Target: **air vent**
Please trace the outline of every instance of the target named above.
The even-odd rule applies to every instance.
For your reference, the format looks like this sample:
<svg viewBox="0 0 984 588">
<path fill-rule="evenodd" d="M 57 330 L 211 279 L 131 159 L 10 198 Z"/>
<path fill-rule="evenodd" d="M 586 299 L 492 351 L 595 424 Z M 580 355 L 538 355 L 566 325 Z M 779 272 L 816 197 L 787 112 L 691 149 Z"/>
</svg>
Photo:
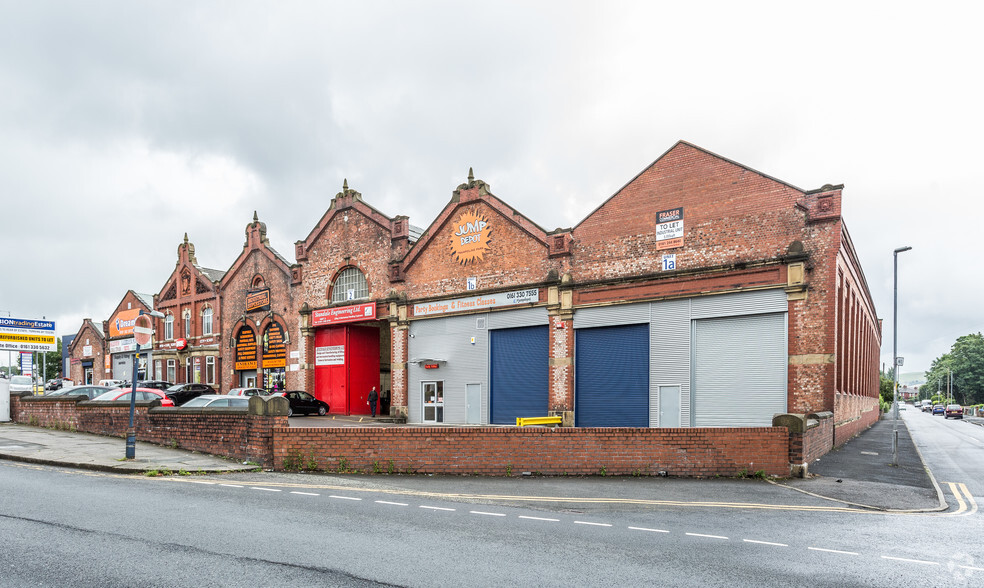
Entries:
<svg viewBox="0 0 984 588">
<path fill-rule="evenodd" d="M 482 316 L 484 317 L 478 317 L 476 320 L 476 329 L 481 330 L 485 330 L 486 328 L 487 317 Z"/>
</svg>

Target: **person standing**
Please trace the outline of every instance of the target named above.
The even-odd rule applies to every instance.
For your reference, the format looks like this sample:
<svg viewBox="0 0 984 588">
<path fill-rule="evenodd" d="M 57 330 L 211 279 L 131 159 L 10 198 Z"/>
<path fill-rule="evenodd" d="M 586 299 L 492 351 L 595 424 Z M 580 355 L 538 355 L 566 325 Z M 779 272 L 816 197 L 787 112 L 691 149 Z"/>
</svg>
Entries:
<svg viewBox="0 0 984 588">
<path fill-rule="evenodd" d="M 376 416 L 376 412 L 377 404 L 379 397 L 379 395 L 374 385 L 368 395 L 368 403 L 370 406 L 371 412 L 371 416 L 374 417 Z"/>
</svg>

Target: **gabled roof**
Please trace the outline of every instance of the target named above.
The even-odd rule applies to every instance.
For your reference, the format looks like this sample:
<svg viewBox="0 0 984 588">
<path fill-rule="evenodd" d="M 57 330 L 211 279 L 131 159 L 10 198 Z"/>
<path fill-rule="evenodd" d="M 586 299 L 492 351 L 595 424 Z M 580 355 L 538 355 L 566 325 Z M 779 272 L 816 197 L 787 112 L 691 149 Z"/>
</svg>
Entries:
<svg viewBox="0 0 984 588">
<path fill-rule="evenodd" d="M 482 202 L 500 214 L 534 239 L 542 243 L 544 247 L 548 247 L 546 231 L 530 219 L 510 206 L 490 192 L 488 184 L 481 180 L 475 180 L 473 170 L 469 169 L 468 182 L 459 185 L 452 195 L 451 199 L 441 212 L 431 223 L 418 240 L 414 242 L 403 261 L 403 270 L 409 268 L 436 237 L 436 229 L 444 225 L 458 208 L 478 202 Z"/>
<path fill-rule="evenodd" d="M 368 219 L 388 232 L 392 232 L 393 224 L 396 219 L 390 217 L 363 201 L 361 193 L 349 189 L 346 178 L 343 182 L 343 189 L 332 200 L 328 209 L 306 238 L 298 243 L 303 243 L 303 249 L 305 253 L 327 228 L 333 218 L 342 211 L 349 209 L 354 209 L 359 211 Z"/>
<path fill-rule="evenodd" d="M 226 282 L 234 277 L 243 266 L 251 252 L 256 251 L 272 260 L 287 276 L 292 276 L 291 265 L 281 254 L 271 247 L 266 235 L 267 231 L 265 223 L 259 221 L 257 212 L 254 211 L 253 219 L 245 228 L 246 239 L 241 253 L 233 262 L 229 269 L 222 273 L 221 281 Z M 219 284 L 220 289 L 225 287 L 225 284 Z"/>
<path fill-rule="evenodd" d="M 153 295 L 144 293 L 140 293 L 134 292 L 134 294 L 148 309 L 153 310 Z"/>
<path fill-rule="evenodd" d="M 197 269 L 206 277 L 213 282 L 221 281 L 226 272 L 222 270 L 200 267 L 202 266 L 195 265 L 196 269 Z"/>
</svg>

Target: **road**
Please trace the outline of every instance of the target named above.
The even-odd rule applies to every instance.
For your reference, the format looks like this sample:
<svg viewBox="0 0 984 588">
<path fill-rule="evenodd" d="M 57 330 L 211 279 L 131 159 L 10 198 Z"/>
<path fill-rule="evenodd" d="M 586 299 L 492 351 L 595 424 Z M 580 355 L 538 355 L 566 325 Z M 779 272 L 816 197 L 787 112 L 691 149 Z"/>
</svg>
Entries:
<svg viewBox="0 0 984 588">
<path fill-rule="evenodd" d="M 979 504 L 984 502 L 984 426 L 980 426 L 984 420 L 979 418 L 946 419 L 942 416 L 935 416 L 910 407 L 899 412 L 911 435 L 925 462 L 941 485 L 947 485 L 953 483 L 963 483 Z"/>
</svg>

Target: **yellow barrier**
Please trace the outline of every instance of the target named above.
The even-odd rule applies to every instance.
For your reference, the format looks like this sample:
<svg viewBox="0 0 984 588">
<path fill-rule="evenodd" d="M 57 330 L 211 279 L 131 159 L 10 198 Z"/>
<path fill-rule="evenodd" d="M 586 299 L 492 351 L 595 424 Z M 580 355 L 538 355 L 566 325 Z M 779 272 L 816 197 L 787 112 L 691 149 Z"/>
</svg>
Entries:
<svg viewBox="0 0 984 588">
<path fill-rule="evenodd" d="M 562 422 L 562 417 L 558 416 L 548 416 L 546 417 L 517 417 L 516 422 L 516 426 L 523 427 L 521 426 L 540 425 L 560 425 Z"/>
</svg>

